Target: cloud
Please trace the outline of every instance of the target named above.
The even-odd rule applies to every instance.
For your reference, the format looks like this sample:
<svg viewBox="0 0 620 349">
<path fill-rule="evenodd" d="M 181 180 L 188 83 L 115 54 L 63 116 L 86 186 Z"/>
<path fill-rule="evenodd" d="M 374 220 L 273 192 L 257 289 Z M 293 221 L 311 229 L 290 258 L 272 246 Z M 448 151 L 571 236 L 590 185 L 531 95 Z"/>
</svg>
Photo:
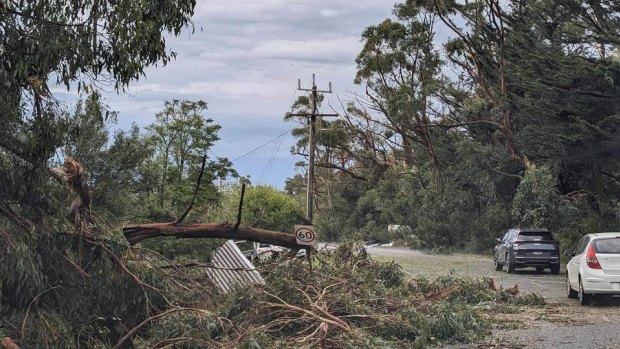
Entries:
<svg viewBox="0 0 620 349">
<path fill-rule="evenodd" d="M 325 9 L 320 11 L 321 16 L 331 18 L 337 17 L 339 14 L 339 12 L 335 10 L 329 9 Z"/>
<path fill-rule="evenodd" d="M 318 87 L 325 88 L 331 80 L 335 94 L 326 97 L 337 105 L 337 92 L 343 96 L 357 89 L 352 82 L 356 71 L 355 58 L 361 49 L 360 36 L 365 27 L 376 24 L 391 16 L 394 0 L 207 0 L 198 2 L 194 19 L 197 31 L 192 36 L 187 31 L 176 37 L 166 37 L 166 43 L 170 49 L 177 52 L 177 58 L 164 67 L 151 67 L 146 70 L 146 78 L 132 85 L 126 94 L 107 93 L 106 98 L 112 109 L 119 111 L 119 126 L 126 129 L 133 121 L 143 126 L 153 122 L 155 113 L 161 110 L 165 100 L 175 99 L 206 100 L 209 104 L 208 115 L 221 125 L 220 140 L 214 148 L 214 154 L 232 159 L 259 146 L 279 134 L 283 124 L 283 114 L 289 110 L 294 98 L 303 93 L 296 90 L 298 78 L 302 80 L 302 85 L 308 88 L 312 74 L 316 74 Z M 253 179 L 281 187 L 283 178 L 294 175 L 294 167 L 290 164 L 303 159 L 291 156 L 289 149 L 295 140 L 289 135 L 278 148 L 273 143 L 234 163 L 242 175 L 251 175 Z M 272 157 L 271 169 L 264 170 Z M 65 94 L 67 99 L 74 98 L 69 94 Z"/>
<path fill-rule="evenodd" d="M 312 39 L 306 40 L 274 40 L 266 41 L 258 45 L 251 51 L 251 55 L 262 58 L 285 59 L 289 60 L 338 63 L 351 64 L 351 58 L 356 56 L 361 48 L 361 45 L 356 37 L 342 37 L 329 40 Z"/>
</svg>

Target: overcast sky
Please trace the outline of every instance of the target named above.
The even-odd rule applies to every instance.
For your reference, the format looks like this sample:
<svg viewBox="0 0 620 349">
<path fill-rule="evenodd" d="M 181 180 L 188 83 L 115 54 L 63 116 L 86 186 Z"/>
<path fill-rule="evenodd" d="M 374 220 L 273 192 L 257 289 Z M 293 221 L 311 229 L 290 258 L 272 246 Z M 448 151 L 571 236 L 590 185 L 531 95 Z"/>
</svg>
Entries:
<svg viewBox="0 0 620 349">
<path fill-rule="evenodd" d="M 285 179 L 295 174 L 294 163 L 302 159 L 290 155 L 290 147 L 294 142 L 290 132 L 247 156 L 241 156 L 267 142 L 292 127 L 291 123 L 284 124 L 283 116 L 288 111 L 294 98 L 303 92 L 296 91 L 298 78 L 302 79 L 302 85 L 309 88 L 312 74 L 316 74 L 318 89 L 326 89 L 328 82 L 332 81 L 334 94 L 326 100 L 346 99 L 351 92 L 360 89 L 353 84 L 355 73 L 355 58 L 361 49 L 361 34 L 365 27 L 379 23 L 391 16 L 394 0 L 199 0 L 194 18 L 197 31 L 192 36 L 187 30 L 179 37 L 166 39 L 168 47 L 178 53 L 177 59 L 164 67 L 150 68 L 146 71 L 147 78 L 131 85 L 127 95 L 104 94 L 109 105 L 119 113 L 119 127 L 126 129 L 133 121 L 142 127 L 153 122 L 155 113 L 161 110 L 165 100 L 175 99 L 204 100 L 209 104 L 208 116 L 221 126 L 220 139 L 209 156 L 235 159 L 234 166 L 241 175 L 249 176 L 253 184 L 269 184 L 283 189 Z"/>
</svg>

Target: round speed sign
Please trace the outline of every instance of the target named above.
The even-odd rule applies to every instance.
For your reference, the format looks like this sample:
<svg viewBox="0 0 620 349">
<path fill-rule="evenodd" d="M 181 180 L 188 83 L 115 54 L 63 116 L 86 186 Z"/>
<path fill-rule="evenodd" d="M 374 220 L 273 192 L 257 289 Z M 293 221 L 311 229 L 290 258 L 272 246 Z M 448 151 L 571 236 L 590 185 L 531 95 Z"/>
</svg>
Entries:
<svg viewBox="0 0 620 349">
<path fill-rule="evenodd" d="M 295 233 L 296 239 L 298 244 L 303 245 L 314 245 L 316 242 L 316 234 L 313 226 L 296 226 Z"/>
</svg>

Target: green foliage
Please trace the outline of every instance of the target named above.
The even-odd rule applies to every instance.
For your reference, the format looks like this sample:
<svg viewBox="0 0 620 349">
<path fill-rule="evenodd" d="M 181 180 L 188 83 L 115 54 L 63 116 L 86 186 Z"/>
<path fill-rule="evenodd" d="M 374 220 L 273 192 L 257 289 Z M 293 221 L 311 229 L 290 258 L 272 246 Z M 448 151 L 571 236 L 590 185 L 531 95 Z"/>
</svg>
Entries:
<svg viewBox="0 0 620 349">
<path fill-rule="evenodd" d="M 371 348 L 378 345 L 387 348 L 423 348 L 433 344 L 455 342 L 469 342 L 480 338 L 490 332 L 491 320 L 482 313 L 490 307 L 517 307 L 542 298 L 535 296 L 513 297 L 503 292 L 493 291 L 489 288 L 487 279 L 461 279 L 448 276 L 435 280 L 411 279 L 395 263 L 381 263 L 369 258 L 360 248 L 359 243 L 343 243 L 333 252 L 321 253 L 321 262 L 314 265 L 311 275 L 303 262 L 295 261 L 280 264 L 266 273 L 266 285 L 259 288 L 243 288 L 229 295 L 221 305 L 219 313 L 243 329 L 241 347 L 270 347 L 311 346 L 317 339 L 323 346 L 346 348 Z M 321 321 L 309 314 L 320 316 L 331 315 L 327 328 L 320 332 Z M 425 300 L 427 296 L 446 290 L 451 290 L 443 299 Z M 344 321 L 351 330 L 337 326 L 331 321 L 338 319 Z"/>
<path fill-rule="evenodd" d="M 16 2 L 4 2 L 0 19 L 0 62 L 0 122 L 3 126 L 0 132 L 0 162 L 9 164 L 9 170 L 0 172 L 0 180 L 3 184 L 0 196 L 3 202 L 19 203 L 24 210 L 34 210 L 41 217 L 41 210 L 46 214 L 53 214 L 58 204 L 52 195 L 45 166 L 76 128 L 70 123 L 64 110 L 52 95 L 48 79 L 54 77 L 68 88 L 77 86 L 78 92 L 90 85 L 97 86 L 105 81 L 120 90 L 143 75 L 146 68 L 159 63 L 166 63 L 176 54 L 165 49 L 164 33 L 179 35 L 182 28 L 189 25 L 195 4 L 195 0 L 171 1 L 112 1 L 104 0 L 92 1 L 28 0 Z M 100 132 L 92 142 L 100 145 Z M 96 102 L 94 98 L 86 102 L 86 109 L 91 109 L 89 103 Z M 89 121 L 91 126 L 100 121 L 91 117 Z"/>
<path fill-rule="evenodd" d="M 286 232 L 292 232 L 298 218 L 303 216 L 303 210 L 299 202 L 293 197 L 288 194 L 268 186 L 247 186 L 245 191 L 241 221 L 241 224 L 263 229 Z M 236 222 L 241 194 L 241 186 L 237 184 L 223 191 L 222 196 L 222 205 L 217 212 L 212 213 L 213 219 L 217 221 L 232 223 Z"/>
<path fill-rule="evenodd" d="M 462 304 L 444 303 L 437 303 L 432 306 L 430 310 L 431 316 L 429 320 L 430 326 L 430 332 L 433 337 L 441 341 L 453 341 L 468 342 L 489 333 L 489 324 L 483 318 L 480 313 Z"/>
<path fill-rule="evenodd" d="M 553 227 L 557 226 L 558 211 L 561 199 L 557 193 L 556 184 L 549 168 L 544 166 L 539 167 L 535 166 L 530 166 L 526 171 L 513 200 L 512 215 L 521 227 Z"/>
<path fill-rule="evenodd" d="M 7 3 L 3 10 L 5 14 L 0 21 L 0 30 L 4 38 L 0 54 L 4 63 L 0 69 L 0 78 L 8 87 L 13 83 L 25 86 L 29 77 L 38 77 L 39 83 L 45 84 L 48 75 L 56 74 L 58 81 L 67 84 L 74 81 L 107 76 L 111 77 L 117 87 L 123 86 L 143 75 L 145 67 L 161 62 L 166 63 L 176 55 L 166 50 L 163 34 L 167 32 L 178 36 L 182 28 L 189 25 L 195 4 L 194 0 L 157 2 L 153 1 L 71 1 L 46 0 L 42 1 L 24 1 Z"/>
<path fill-rule="evenodd" d="M 391 224 L 410 225 L 424 249 L 488 251 L 502 231 L 515 226 L 544 226 L 553 231 L 566 248 L 584 234 L 615 228 L 620 216 L 620 163 L 618 159 L 620 132 L 617 111 L 620 104 L 620 64 L 613 49 L 619 41 L 617 15 L 620 8 L 610 0 L 602 3 L 573 1 L 560 2 L 476 1 L 466 3 L 437 0 L 407 1 L 394 5 L 394 17 L 366 28 L 362 35 L 363 47 L 357 58 L 356 82 L 366 88 L 368 98 L 345 106 L 342 123 L 332 122 L 320 125 L 328 133 L 343 134 L 337 143 L 320 142 L 318 154 L 322 167 L 317 173 L 320 179 L 316 224 L 334 239 L 358 238 L 378 240 L 393 240 L 384 227 Z M 443 50 L 436 49 L 439 38 L 434 34 L 437 27 L 448 28 L 451 35 L 442 42 Z M 300 177 L 288 182 L 291 192 L 302 193 L 299 187 Z M 302 145 L 307 144 L 305 129 L 294 133 Z"/>
<path fill-rule="evenodd" d="M 150 209 L 154 212 L 150 219 L 159 220 L 167 219 L 172 220 L 183 212 L 192 200 L 197 179 L 201 170 L 203 156 L 207 156 L 210 149 L 219 138 L 217 134 L 221 127 L 213 123 L 213 119 L 208 118 L 203 115 L 207 108 L 207 103 L 203 101 L 185 101 L 174 100 L 165 102 L 164 110 L 156 115 L 156 121 L 147 127 L 148 135 L 148 143 L 155 148 L 154 156 L 148 166 L 149 170 L 154 172 L 157 189 L 156 197 L 152 197 Z M 198 212 L 217 201 L 218 197 L 217 189 L 213 183 L 214 180 L 223 179 L 230 175 L 236 176 L 236 172 L 232 169 L 230 161 L 224 157 L 211 160 L 207 160 L 196 203 Z"/>
<path fill-rule="evenodd" d="M 521 306 L 532 306 L 541 307 L 547 304 L 546 303 L 545 298 L 537 294 L 531 293 L 533 294 L 529 294 L 514 299 L 513 304 Z"/>
<path fill-rule="evenodd" d="M 158 312 L 165 308 L 164 293 L 170 301 L 175 299 L 167 280 L 161 280 L 155 272 L 139 265 L 127 265 L 144 283 L 155 286 L 157 290 L 139 285 L 128 275 L 120 269 L 109 253 L 122 256 L 128 248 L 111 240 L 94 244 L 85 243 L 76 235 L 65 234 L 55 231 L 44 234 L 36 230 L 33 237 L 20 236 L 15 248 L 0 249 L 0 276 L 3 281 L 0 285 L 0 322 L 3 327 L 12 328 L 6 333 L 15 339 L 21 336 L 10 325 L 25 322 L 24 340 L 19 344 L 24 347 L 77 347 L 79 343 L 108 343 L 114 338 L 103 319 L 114 317 L 119 318 L 125 326 L 134 327 L 152 312 Z M 31 309 L 26 319 L 27 309 Z"/>
</svg>

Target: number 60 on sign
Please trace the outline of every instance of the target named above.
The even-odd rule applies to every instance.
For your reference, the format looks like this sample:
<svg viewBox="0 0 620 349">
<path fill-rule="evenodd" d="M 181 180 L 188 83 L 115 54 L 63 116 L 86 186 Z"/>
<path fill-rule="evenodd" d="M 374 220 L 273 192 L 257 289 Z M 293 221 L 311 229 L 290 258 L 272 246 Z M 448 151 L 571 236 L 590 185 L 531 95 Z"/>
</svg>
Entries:
<svg viewBox="0 0 620 349">
<path fill-rule="evenodd" d="M 295 231 L 296 241 L 298 245 L 306 245 L 310 246 L 317 247 L 318 237 L 315 231 L 313 226 L 309 225 L 295 225 Z"/>
</svg>

